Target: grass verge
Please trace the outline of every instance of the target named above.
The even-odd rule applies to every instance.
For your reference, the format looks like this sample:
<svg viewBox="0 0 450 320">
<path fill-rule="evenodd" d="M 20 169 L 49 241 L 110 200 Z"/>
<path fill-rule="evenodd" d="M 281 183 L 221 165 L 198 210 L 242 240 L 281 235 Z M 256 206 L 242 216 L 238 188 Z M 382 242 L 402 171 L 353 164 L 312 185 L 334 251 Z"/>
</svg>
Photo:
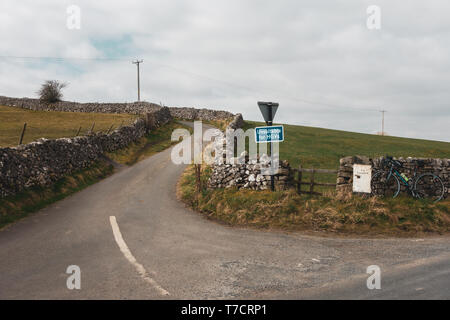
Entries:
<svg viewBox="0 0 450 320">
<path fill-rule="evenodd" d="M 62 178 L 52 185 L 47 187 L 34 187 L 13 196 L 0 199 L 0 229 L 6 225 L 24 217 L 68 196 L 77 192 L 97 182 L 113 173 L 113 166 L 103 161 L 96 161 L 91 167 L 77 172 L 69 176 Z"/>
<path fill-rule="evenodd" d="M 333 192 L 321 197 L 314 196 L 298 195 L 294 190 L 273 192 L 267 191 L 239 190 L 232 188 L 227 189 L 205 190 L 197 196 L 195 192 L 195 176 L 192 165 L 184 173 L 180 179 L 177 191 L 178 197 L 187 204 L 209 218 L 220 221 L 232 226 L 242 226 L 266 229 L 275 229 L 289 231 L 299 231 L 318 232 L 336 234 L 349 234 L 363 236 L 423 236 L 429 234 L 444 234 L 450 232 L 450 200 L 436 204 L 407 197 L 392 199 L 366 198 L 358 196 L 343 198 L 338 198 Z M 208 172 L 202 177 L 206 181 Z"/>
<path fill-rule="evenodd" d="M 178 128 L 182 128 L 187 129 L 192 132 L 191 128 L 180 124 L 174 121 L 173 121 L 151 132 L 136 142 L 131 144 L 126 148 L 106 154 L 109 158 L 118 163 L 126 165 L 131 165 L 145 158 L 162 151 L 176 143 L 171 141 L 171 135 L 173 131 Z"/>
</svg>

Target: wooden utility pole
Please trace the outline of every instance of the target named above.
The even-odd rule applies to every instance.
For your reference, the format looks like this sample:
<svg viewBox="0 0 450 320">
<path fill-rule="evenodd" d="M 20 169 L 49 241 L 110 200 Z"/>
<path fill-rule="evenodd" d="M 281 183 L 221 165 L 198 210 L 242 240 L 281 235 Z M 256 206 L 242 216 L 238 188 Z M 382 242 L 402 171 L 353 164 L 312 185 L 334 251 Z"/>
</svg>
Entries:
<svg viewBox="0 0 450 320">
<path fill-rule="evenodd" d="M 140 101 L 140 63 L 143 63 L 143 60 L 135 60 L 133 61 L 132 62 L 132 63 L 137 65 L 137 79 L 138 95 L 138 101 Z"/>
<path fill-rule="evenodd" d="M 388 111 L 384 110 L 379 111 L 382 113 L 382 128 L 381 135 L 383 136 L 385 135 L 384 126 L 384 119 L 385 113 Z"/>
</svg>

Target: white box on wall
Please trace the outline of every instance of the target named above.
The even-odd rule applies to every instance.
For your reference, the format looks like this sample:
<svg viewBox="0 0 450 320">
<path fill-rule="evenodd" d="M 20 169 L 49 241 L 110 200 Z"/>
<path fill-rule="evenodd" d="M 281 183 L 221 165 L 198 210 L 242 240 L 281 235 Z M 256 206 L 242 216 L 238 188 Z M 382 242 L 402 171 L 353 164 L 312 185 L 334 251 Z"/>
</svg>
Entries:
<svg viewBox="0 0 450 320">
<path fill-rule="evenodd" d="M 354 164 L 353 167 L 353 192 L 362 193 L 371 193 L 371 182 L 372 166 L 368 165 Z"/>
</svg>

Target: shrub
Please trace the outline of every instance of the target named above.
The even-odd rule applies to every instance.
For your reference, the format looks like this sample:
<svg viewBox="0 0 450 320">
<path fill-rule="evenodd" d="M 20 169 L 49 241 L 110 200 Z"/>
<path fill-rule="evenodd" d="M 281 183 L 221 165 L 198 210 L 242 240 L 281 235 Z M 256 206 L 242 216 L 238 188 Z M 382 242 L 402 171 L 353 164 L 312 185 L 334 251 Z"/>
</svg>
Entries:
<svg viewBox="0 0 450 320">
<path fill-rule="evenodd" d="M 47 80 L 41 87 L 39 91 L 38 92 L 39 98 L 42 102 L 49 103 L 54 103 L 60 101 L 61 101 L 63 95 L 62 94 L 61 90 L 67 86 L 67 84 L 66 83 L 62 83 L 56 80 Z"/>
</svg>

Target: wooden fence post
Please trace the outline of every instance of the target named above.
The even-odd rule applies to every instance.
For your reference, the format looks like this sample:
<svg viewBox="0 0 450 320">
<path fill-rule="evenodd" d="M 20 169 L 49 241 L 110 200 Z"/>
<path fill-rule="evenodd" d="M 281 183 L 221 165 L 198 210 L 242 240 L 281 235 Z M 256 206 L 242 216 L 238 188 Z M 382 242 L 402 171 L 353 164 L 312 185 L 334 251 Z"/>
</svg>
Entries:
<svg viewBox="0 0 450 320">
<path fill-rule="evenodd" d="M 197 196 L 200 191 L 200 174 L 199 165 L 197 164 L 195 165 L 196 179 L 196 188 Z"/>
<path fill-rule="evenodd" d="M 19 146 L 20 145 L 22 144 L 25 132 L 26 131 L 27 123 L 24 123 L 24 124 L 21 134 L 19 142 Z"/>
<path fill-rule="evenodd" d="M 95 122 L 93 122 L 92 126 L 89 132 L 89 134 L 92 134 L 93 132 L 93 130 L 95 126 Z"/>
<path fill-rule="evenodd" d="M 301 190 L 302 178 L 302 169 L 301 165 L 299 165 L 298 172 L 297 190 L 298 194 L 301 194 Z"/>
<path fill-rule="evenodd" d="M 201 164 L 194 164 L 196 180 L 196 202 L 197 208 L 199 205 L 199 200 L 200 194 L 202 190 L 201 175 Z"/>
<path fill-rule="evenodd" d="M 310 189 L 310 193 L 313 194 L 314 190 L 313 191 L 314 187 L 314 180 L 315 170 L 313 167 L 311 174 Z"/>
</svg>

